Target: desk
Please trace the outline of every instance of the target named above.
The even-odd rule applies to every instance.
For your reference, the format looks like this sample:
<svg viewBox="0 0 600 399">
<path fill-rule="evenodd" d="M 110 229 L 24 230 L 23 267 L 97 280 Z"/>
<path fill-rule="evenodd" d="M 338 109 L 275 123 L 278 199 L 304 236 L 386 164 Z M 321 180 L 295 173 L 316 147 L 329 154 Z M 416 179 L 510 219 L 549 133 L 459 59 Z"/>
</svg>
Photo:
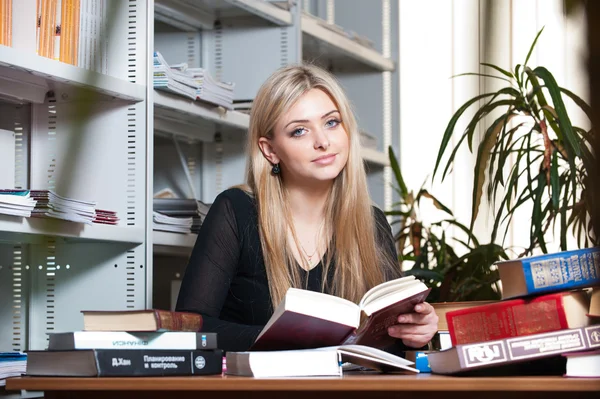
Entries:
<svg viewBox="0 0 600 399">
<path fill-rule="evenodd" d="M 582 379 L 554 377 L 452 377 L 427 374 L 411 375 L 398 375 L 351 374 L 336 378 L 259 379 L 229 376 L 141 378 L 102 378 L 20 377 L 7 380 L 7 389 L 16 390 L 20 389 L 44 391 L 49 399 L 68 398 L 166 398 L 240 398 L 261 399 L 280 398 L 291 399 L 325 397 L 329 399 L 344 398 L 392 398 L 445 399 L 446 392 L 457 393 L 451 397 L 492 399 L 501 398 L 519 399 L 556 398 L 566 399 L 577 398 L 595 398 L 600 390 L 600 379 Z"/>
</svg>

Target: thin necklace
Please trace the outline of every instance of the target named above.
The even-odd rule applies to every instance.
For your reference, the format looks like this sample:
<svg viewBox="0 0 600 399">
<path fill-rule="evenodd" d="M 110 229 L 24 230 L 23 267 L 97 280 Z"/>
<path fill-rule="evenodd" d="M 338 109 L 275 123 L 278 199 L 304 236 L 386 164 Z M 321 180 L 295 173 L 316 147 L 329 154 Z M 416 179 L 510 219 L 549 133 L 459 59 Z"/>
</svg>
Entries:
<svg viewBox="0 0 600 399">
<path fill-rule="evenodd" d="M 310 256 L 302 244 L 300 243 L 301 248 L 308 260 L 309 264 L 312 264 L 312 258 L 317 252 L 319 247 L 318 243 L 318 239 L 320 236 L 321 230 L 324 224 L 324 219 L 323 219 L 319 227 L 319 228 L 315 234 L 315 249 L 314 251 Z"/>
</svg>

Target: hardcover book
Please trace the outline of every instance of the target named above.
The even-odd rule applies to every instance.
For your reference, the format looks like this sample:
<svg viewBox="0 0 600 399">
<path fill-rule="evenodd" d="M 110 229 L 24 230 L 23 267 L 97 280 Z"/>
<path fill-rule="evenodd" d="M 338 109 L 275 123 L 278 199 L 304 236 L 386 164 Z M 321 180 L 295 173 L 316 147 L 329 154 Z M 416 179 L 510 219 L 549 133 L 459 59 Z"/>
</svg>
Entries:
<svg viewBox="0 0 600 399">
<path fill-rule="evenodd" d="M 529 257 L 508 261 L 496 262 L 502 284 L 502 298 L 504 299 L 588 287 L 600 284 L 600 248 L 596 247 Z"/>
<path fill-rule="evenodd" d="M 585 290 L 547 294 L 532 298 L 507 300 L 470 308 L 448 312 L 446 316 L 450 334 L 453 345 L 480 342 L 512 337 L 586 326 L 590 324 L 590 319 L 587 315 L 589 304 L 589 299 Z"/>
<path fill-rule="evenodd" d="M 454 311 L 494 303 L 498 302 L 494 300 L 483 300 L 481 301 L 472 301 L 450 302 L 444 302 L 430 303 L 434 308 L 439 319 L 438 324 L 438 331 L 448 331 L 449 329 L 446 317 L 446 313 Z"/>
<path fill-rule="evenodd" d="M 76 331 L 78 332 L 54 333 L 49 333 L 49 339 L 48 350 L 70 350 L 93 349 L 121 349 L 172 350 L 198 350 L 217 349 L 217 333 L 183 332 L 128 332 L 106 331 Z"/>
<path fill-rule="evenodd" d="M 152 309 L 146 310 L 101 311 L 82 311 L 84 322 L 84 330 L 89 331 L 126 331 L 130 332 L 139 331 L 191 331 L 196 332 L 201 330 L 203 322 L 202 316 L 198 314 L 185 312 L 180 312 Z"/>
<path fill-rule="evenodd" d="M 110 349 L 98 349 L 96 350 L 53 351 L 27 351 L 27 375 L 36 376 L 104 377 L 159 376 L 177 376 L 200 375 L 221 374 L 222 366 L 223 350 L 200 350 L 196 351 L 178 350 L 132 350 Z"/>
<path fill-rule="evenodd" d="M 375 370 L 386 371 L 399 371 L 413 373 L 418 373 L 417 369 L 410 367 L 413 362 L 375 348 L 358 345 L 344 345 L 344 346 L 297 350 L 228 352 L 226 356 L 227 374 L 243 376 L 260 377 L 296 377 L 319 376 L 341 376 L 343 372 L 342 363 L 351 363 Z"/>
<path fill-rule="evenodd" d="M 430 289 L 412 275 L 380 284 L 367 292 L 358 305 L 350 301 L 330 295 L 312 291 L 290 288 L 257 338 L 251 350 L 278 350 L 316 348 L 349 344 L 364 345 L 379 348 L 385 348 L 395 343 L 395 339 L 388 335 L 387 328 L 397 322 L 397 315 L 412 312 L 416 304 L 425 301 Z"/>
<path fill-rule="evenodd" d="M 433 373 L 444 374 L 458 374 L 483 369 L 491 369 L 530 361 L 559 356 L 566 353 L 594 350 L 600 348 L 600 325 L 592 325 L 592 326 L 563 330 L 520 337 L 469 344 L 461 344 L 445 351 L 428 353 L 428 357 L 430 366 Z"/>
</svg>

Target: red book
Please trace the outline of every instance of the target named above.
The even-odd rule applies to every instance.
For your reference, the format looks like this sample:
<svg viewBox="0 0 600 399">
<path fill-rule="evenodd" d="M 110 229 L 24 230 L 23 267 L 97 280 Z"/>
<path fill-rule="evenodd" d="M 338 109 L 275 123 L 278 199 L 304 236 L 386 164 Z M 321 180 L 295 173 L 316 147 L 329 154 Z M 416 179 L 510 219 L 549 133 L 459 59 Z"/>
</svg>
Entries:
<svg viewBox="0 0 600 399">
<path fill-rule="evenodd" d="M 252 346 L 251 350 L 274 350 L 303 349 L 350 344 L 364 345 L 384 349 L 394 343 L 395 339 L 390 337 L 387 332 L 388 327 L 397 323 L 397 315 L 412 312 L 416 304 L 424 301 L 430 290 L 412 275 L 378 285 L 367 292 L 358 305 L 350 301 L 332 295 L 306 290 L 290 288 L 270 319 Z"/>
<path fill-rule="evenodd" d="M 485 305 L 449 312 L 445 315 L 453 345 L 474 343 L 555 331 L 565 329 L 582 327 L 591 324 L 586 314 L 590 303 L 586 291 L 573 291 L 545 295 L 533 298 L 507 300 Z"/>
<path fill-rule="evenodd" d="M 99 311 L 82 311 L 84 320 L 84 331 L 125 331 L 129 332 L 138 331 L 192 331 L 197 332 L 201 330 L 203 322 L 202 316 L 200 314 L 152 309 L 146 310 Z"/>
</svg>

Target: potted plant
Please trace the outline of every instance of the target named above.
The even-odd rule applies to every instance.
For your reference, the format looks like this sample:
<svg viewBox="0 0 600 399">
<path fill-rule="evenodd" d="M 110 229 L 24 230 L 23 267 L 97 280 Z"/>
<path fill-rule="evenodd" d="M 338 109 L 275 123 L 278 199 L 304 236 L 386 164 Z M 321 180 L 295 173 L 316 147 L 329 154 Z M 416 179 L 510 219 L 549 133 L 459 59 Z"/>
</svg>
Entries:
<svg viewBox="0 0 600 399">
<path fill-rule="evenodd" d="M 434 176 L 439 172 L 443 155 L 450 153 L 441 176 L 442 180 L 447 176 L 459 148 L 466 144 L 472 153 L 475 133 L 478 126 L 483 125 L 484 135 L 476 149 L 477 153 L 473 185 L 470 230 L 475 222 L 484 191 L 484 183 L 487 183 L 486 195 L 496 212 L 490 242 L 495 243 L 504 229 L 503 244 L 507 229 L 516 210 L 527 203 L 532 204 L 529 244 L 520 256 L 529 254 L 537 247 L 547 254 L 546 233 L 555 224 L 559 224 L 560 250 L 567 250 L 567 233 L 570 228 L 575 233 L 579 247 L 593 245 L 598 236 L 591 229 L 590 215 L 594 204 L 589 197 L 590 172 L 595 161 L 589 146 L 594 132 L 573 125 L 565 106 L 565 100 L 572 101 L 583 110 L 591 122 L 591 109 L 580 97 L 558 85 L 551 73 L 543 66 L 529 68 L 528 61 L 543 29 L 537 33 L 523 64 L 519 64 L 511 71 L 486 63 L 481 64 L 492 69 L 492 74 L 466 73 L 457 76 L 473 75 L 506 82 L 505 86 L 498 91 L 481 94 L 469 100 L 457 110 L 447 125 L 439 150 L 434 170 Z M 471 106 L 478 107 L 465 130 L 457 132 L 456 123 Z M 492 113 L 500 113 L 491 124 L 485 126 L 485 117 Z M 453 135 L 461 135 L 454 149 L 448 146 Z"/>
</svg>

